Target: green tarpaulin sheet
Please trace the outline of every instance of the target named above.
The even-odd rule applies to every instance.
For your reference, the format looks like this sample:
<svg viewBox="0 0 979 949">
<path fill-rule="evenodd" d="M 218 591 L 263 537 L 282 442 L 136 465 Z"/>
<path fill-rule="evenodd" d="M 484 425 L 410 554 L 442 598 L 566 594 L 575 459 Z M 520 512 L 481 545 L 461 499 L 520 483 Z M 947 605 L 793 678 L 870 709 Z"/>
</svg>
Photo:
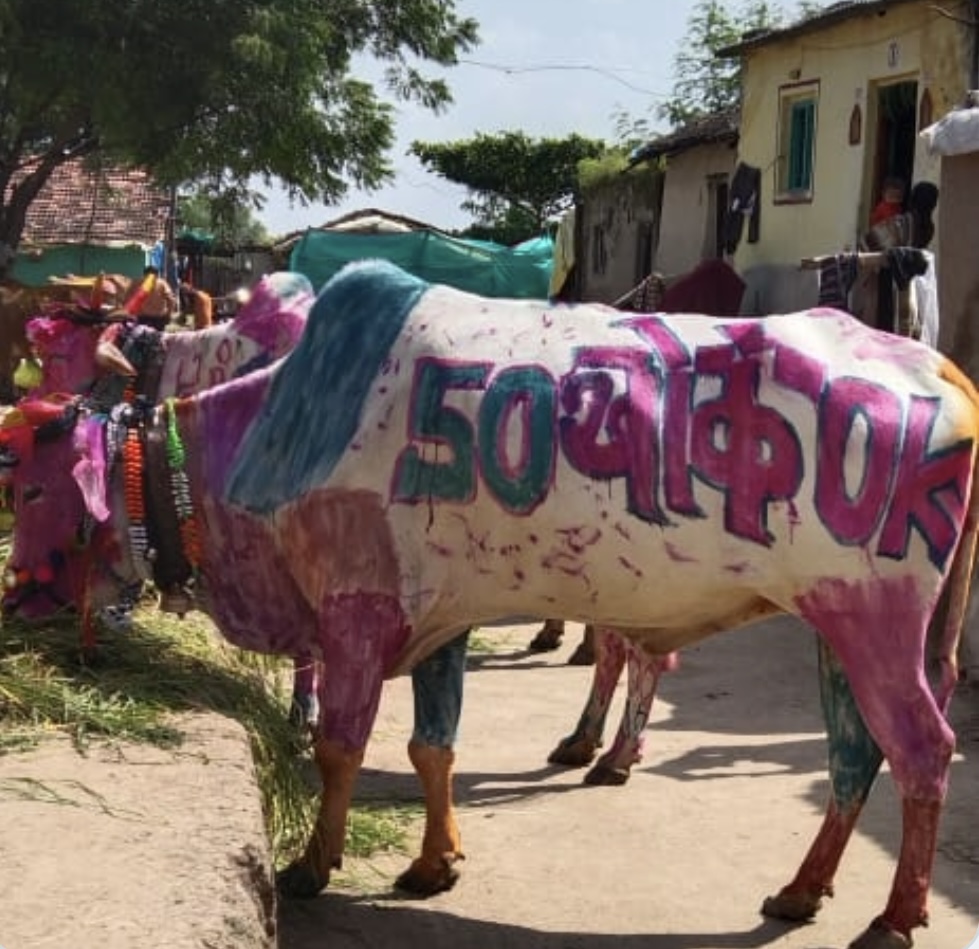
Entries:
<svg viewBox="0 0 979 949">
<path fill-rule="evenodd" d="M 462 240 L 434 232 L 422 231 L 400 234 L 374 234 L 327 231 L 308 231 L 298 242 L 290 255 L 290 269 L 306 276 L 317 290 L 347 263 L 358 260 L 377 258 L 389 261 L 420 278 L 433 283 L 440 283 L 488 297 L 547 299 L 553 256 L 553 240 L 544 236 L 510 248 L 488 242 Z"/>
</svg>

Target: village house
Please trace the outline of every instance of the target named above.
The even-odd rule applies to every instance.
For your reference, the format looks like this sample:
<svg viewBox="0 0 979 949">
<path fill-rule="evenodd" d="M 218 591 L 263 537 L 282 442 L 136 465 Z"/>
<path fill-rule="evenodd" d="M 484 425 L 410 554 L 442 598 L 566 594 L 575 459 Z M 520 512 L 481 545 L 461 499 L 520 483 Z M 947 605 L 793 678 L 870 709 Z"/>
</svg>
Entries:
<svg viewBox="0 0 979 949">
<path fill-rule="evenodd" d="M 739 206 L 753 217 L 754 234 L 744 234 L 733 249 L 733 263 L 747 284 L 742 309 L 749 314 L 780 312 L 815 303 L 815 272 L 800 270 L 800 259 L 856 250 L 888 176 L 899 176 L 909 187 L 918 182 L 940 183 L 940 160 L 928 152 L 919 132 L 963 102 L 966 91 L 976 85 L 976 2 L 956 0 L 937 5 L 927 0 L 851 0 L 835 4 L 787 27 L 752 33 L 717 55 L 740 58 L 743 69 L 738 162 L 746 184 Z M 941 248 L 933 243 L 939 262 L 941 271 Z M 935 220 L 941 216 L 941 196 Z"/>
</svg>

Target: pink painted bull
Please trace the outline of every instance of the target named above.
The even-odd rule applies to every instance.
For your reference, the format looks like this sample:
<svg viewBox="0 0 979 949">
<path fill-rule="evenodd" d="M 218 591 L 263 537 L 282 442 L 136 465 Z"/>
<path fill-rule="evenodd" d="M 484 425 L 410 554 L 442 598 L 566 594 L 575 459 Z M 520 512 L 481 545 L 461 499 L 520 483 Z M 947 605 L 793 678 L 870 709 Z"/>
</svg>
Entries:
<svg viewBox="0 0 979 949">
<path fill-rule="evenodd" d="M 614 630 L 649 656 L 661 657 L 717 632 L 781 611 L 801 617 L 821 636 L 832 792 L 823 825 L 796 874 L 762 909 L 770 915 L 801 921 L 818 912 L 882 760 L 887 759 L 902 800 L 903 841 L 889 899 L 854 945 L 862 949 L 907 946 L 914 928 L 924 923 L 934 849 L 955 738 L 944 716 L 956 684 L 955 652 L 975 549 L 979 511 L 974 481 L 979 433 L 979 398 L 968 380 L 943 357 L 919 344 L 874 332 L 844 314 L 823 309 L 757 320 L 625 315 L 608 309 L 487 300 L 423 283 L 388 265 L 372 262 L 347 268 L 321 292 L 299 345 L 277 364 L 143 415 L 108 420 L 85 403 L 23 405 L 23 421 L 2 433 L 24 470 L 12 561 L 27 564 L 36 534 L 89 538 L 51 563 L 51 587 L 67 598 L 111 596 L 139 548 L 142 505 L 127 496 L 118 471 L 132 468 L 131 446 L 167 439 L 169 468 L 145 471 L 146 506 L 169 507 L 199 602 L 229 639 L 249 649 L 321 657 L 329 669 L 315 750 L 324 786 L 319 817 L 304 854 L 279 877 L 284 893 L 307 896 L 318 893 L 342 858 L 346 814 L 385 678 L 406 673 L 469 626 L 520 616 L 560 615 Z M 446 873 L 462 851 L 451 798 L 452 751 L 416 748 L 428 805 L 422 864 Z M 941 646 L 942 674 L 934 695 L 922 669 L 927 622 L 946 583 L 951 591 L 950 615 Z M 14 606 L 22 613 L 42 613 L 47 604 L 20 597 Z"/>
<path fill-rule="evenodd" d="M 233 320 L 194 332 L 162 333 L 131 321 L 108 320 L 80 307 L 68 307 L 28 321 L 27 336 L 42 362 L 42 382 L 28 394 L 34 397 L 52 394 L 90 392 L 106 407 L 119 400 L 128 384 L 136 394 L 154 403 L 170 397 L 189 395 L 266 365 L 290 351 L 300 337 L 315 296 L 309 280 L 299 273 L 281 272 L 263 276 Z M 299 718 L 312 706 L 314 676 L 309 662 L 298 662 L 294 699 Z M 95 647 L 92 630 L 85 624 L 85 649 Z M 181 591 L 163 587 L 164 595 L 181 601 Z M 34 583 L 34 575 L 20 574 L 27 583 Z"/>
</svg>

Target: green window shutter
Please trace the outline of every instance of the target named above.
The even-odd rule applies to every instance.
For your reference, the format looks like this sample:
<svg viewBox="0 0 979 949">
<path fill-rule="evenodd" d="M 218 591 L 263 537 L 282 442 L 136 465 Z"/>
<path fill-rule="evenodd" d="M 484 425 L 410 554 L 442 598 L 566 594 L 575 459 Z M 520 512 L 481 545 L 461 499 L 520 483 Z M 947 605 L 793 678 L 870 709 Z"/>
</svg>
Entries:
<svg viewBox="0 0 979 949">
<path fill-rule="evenodd" d="M 793 103 L 791 107 L 790 122 L 790 147 L 788 171 L 788 191 L 810 191 L 812 183 L 812 162 L 814 139 L 815 113 L 815 102 L 810 100 Z"/>
</svg>

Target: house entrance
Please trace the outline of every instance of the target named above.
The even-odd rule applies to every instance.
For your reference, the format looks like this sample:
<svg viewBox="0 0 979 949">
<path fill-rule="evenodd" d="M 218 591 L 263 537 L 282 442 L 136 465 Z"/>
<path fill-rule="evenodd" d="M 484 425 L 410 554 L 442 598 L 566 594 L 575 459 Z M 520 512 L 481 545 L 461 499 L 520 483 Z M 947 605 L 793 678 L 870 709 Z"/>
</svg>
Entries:
<svg viewBox="0 0 979 949">
<path fill-rule="evenodd" d="M 917 124 L 917 105 L 918 85 L 915 80 L 890 83 L 876 86 L 871 100 L 874 104 L 876 113 L 875 125 L 872 129 L 874 149 L 868 208 L 872 208 L 882 196 L 882 186 L 885 179 L 895 176 L 903 180 L 907 191 L 913 182 L 914 164 Z"/>
</svg>

